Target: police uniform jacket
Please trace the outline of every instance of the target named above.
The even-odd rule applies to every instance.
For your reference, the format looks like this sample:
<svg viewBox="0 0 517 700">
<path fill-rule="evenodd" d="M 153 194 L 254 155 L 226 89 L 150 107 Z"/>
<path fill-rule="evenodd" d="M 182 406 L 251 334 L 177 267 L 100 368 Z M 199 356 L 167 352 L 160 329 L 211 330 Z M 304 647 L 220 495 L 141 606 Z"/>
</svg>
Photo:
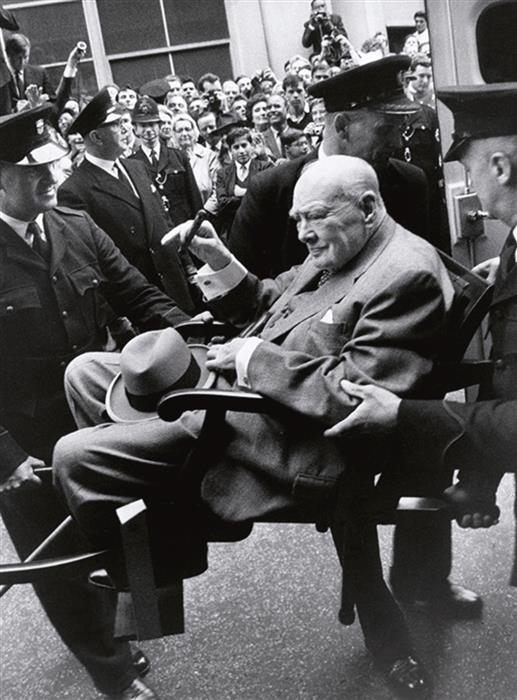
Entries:
<svg viewBox="0 0 517 700">
<path fill-rule="evenodd" d="M 193 218 L 202 205 L 202 199 L 190 165 L 188 156 L 179 149 L 168 147 L 160 142 L 160 153 L 157 168 L 153 169 L 148 158 L 140 147 L 130 159 L 142 161 L 148 170 L 160 195 L 166 197 L 166 203 L 171 224 L 175 226 L 185 221 Z"/>
<path fill-rule="evenodd" d="M 306 246 L 298 241 L 296 223 L 289 216 L 295 185 L 305 166 L 317 157 L 315 153 L 274 167 L 266 173 L 258 174 L 250 184 L 234 219 L 229 237 L 229 247 L 239 260 L 252 272 L 261 278 L 272 277 L 303 261 L 307 254 Z M 396 159 L 390 158 L 383 167 L 376 168 L 379 179 L 381 193 L 388 212 L 401 226 L 428 240 L 428 190 L 426 176 L 420 168 Z"/>
<path fill-rule="evenodd" d="M 161 239 L 169 229 L 165 213 L 154 187 L 143 164 L 132 160 L 124 160 L 124 165 L 138 194 L 137 198 L 129 185 L 113 177 L 84 158 L 81 164 L 59 188 L 58 201 L 64 206 L 86 211 L 100 228 L 107 233 L 130 263 L 140 270 L 148 281 L 162 289 L 189 315 L 194 311 L 194 303 L 181 261 L 173 246 L 161 247 Z"/>
<path fill-rule="evenodd" d="M 0 220 L 0 359 L 2 366 L 0 377 L 0 414 L 4 423 L 7 416 L 15 414 L 33 418 L 38 413 L 40 400 L 57 395 L 64 404 L 63 377 L 66 366 L 72 358 L 88 350 L 102 350 L 106 341 L 106 325 L 109 311 L 107 303 L 118 313 L 127 316 L 141 328 L 150 329 L 171 326 L 188 319 L 186 315 L 166 296 L 147 282 L 140 272 L 130 265 L 106 234 L 96 226 L 88 215 L 61 206 L 44 214 L 44 227 L 51 251 L 50 262 L 46 261 L 32 249 L 4 222 Z M 0 479 L 6 478 L 25 458 L 27 454 L 6 429 L 0 428 Z"/>
</svg>

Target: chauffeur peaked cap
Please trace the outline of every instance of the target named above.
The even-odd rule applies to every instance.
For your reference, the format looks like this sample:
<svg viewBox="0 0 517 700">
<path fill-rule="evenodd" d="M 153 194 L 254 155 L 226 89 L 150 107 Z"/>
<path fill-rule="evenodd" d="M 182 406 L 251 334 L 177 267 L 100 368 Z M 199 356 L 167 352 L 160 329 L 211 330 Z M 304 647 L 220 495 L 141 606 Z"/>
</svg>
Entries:
<svg viewBox="0 0 517 700">
<path fill-rule="evenodd" d="M 121 113 L 118 107 L 114 102 L 111 94 L 108 88 L 103 88 L 84 108 L 76 118 L 70 127 L 69 134 L 78 133 L 85 136 L 93 130 L 98 128 L 120 120 Z"/>
<path fill-rule="evenodd" d="M 43 105 L 35 108 L 0 117 L 0 161 L 27 166 L 31 166 L 53 162 L 65 156 L 69 151 L 67 144 L 50 124 L 48 118 L 53 108 L 49 105 Z"/>
<path fill-rule="evenodd" d="M 470 141 L 476 139 L 517 134 L 517 82 L 476 85 L 445 87 L 437 91 L 437 97 L 453 112 L 454 122 L 454 128 L 452 144 L 444 158 L 445 162 L 459 159 L 464 148 Z"/>
</svg>

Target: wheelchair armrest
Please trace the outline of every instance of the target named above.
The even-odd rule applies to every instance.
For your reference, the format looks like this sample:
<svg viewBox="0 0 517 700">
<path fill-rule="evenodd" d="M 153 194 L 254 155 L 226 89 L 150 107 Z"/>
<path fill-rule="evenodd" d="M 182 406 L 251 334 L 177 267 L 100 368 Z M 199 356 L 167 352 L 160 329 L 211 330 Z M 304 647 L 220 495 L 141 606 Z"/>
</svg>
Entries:
<svg viewBox="0 0 517 700">
<path fill-rule="evenodd" d="M 266 413 L 270 415 L 278 414 L 283 408 L 279 404 L 254 392 L 248 391 L 236 391 L 209 389 L 179 389 L 165 395 L 158 404 L 158 414 L 164 421 L 175 421 L 184 411 L 197 409 L 223 412 L 230 411 L 252 413 Z"/>
<path fill-rule="evenodd" d="M 175 328 L 181 335 L 184 339 L 195 338 L 202 340 L 207 343 L 215 337 L 223 337 L 228 339 L 235 336 L 238 331 L 233 325 L 215 320 L 207 321 L 199 321 L 193 320 L 178 324 Z"/>
<path fill-rule="evenodd" d="M 436 373 L 437 381 L 441 383 L 447 393 L 482 383 L 490 378 L 492 370 L 492 362 L 487 360 L 479 360 L 471 361 L 465 360 L 454 364 L 454 362 L 441 364 L 436 367 Z"/>
</svg>

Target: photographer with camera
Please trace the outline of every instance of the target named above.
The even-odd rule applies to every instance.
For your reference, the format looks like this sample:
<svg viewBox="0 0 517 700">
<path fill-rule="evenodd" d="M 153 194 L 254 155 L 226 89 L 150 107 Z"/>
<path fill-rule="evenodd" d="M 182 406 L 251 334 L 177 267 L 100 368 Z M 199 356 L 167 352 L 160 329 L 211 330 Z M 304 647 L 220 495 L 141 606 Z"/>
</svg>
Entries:
<svg viewBox="0 0 517 700">
<path fill-rule="evenodd" d="M 328 14 L 327 9 L 326 0 L 311 0 L 311 14 L 310 18 L 304 25 L 304 32 L 302 38 L 302 43 L 303 47 L 312 49 L 312 55 L 317 55 L 321 53 L 323 38 L 341 36 L 348 37 L 347 33 L 340 15 L 334 14 Z"/>
</svg>

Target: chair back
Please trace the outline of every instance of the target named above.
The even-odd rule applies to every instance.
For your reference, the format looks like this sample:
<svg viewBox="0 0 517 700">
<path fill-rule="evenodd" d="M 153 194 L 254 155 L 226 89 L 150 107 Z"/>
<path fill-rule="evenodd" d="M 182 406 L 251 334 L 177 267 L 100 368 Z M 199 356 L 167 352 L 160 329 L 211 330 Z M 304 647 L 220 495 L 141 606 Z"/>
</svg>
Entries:
<svg viewBox="0 0 517 700">
<path fill-rule="evenodd" d="M 462 358 L 477 329 L 488 312 L 493 294 L 493 286 L 445 253 L 438 251 L 441 259 L 447 270 L 454 289 L 454 297 L 451 311 L 448 337 L 443 357 L 439 361 L 452 362 L 459 362 Z"/>
</svg>

